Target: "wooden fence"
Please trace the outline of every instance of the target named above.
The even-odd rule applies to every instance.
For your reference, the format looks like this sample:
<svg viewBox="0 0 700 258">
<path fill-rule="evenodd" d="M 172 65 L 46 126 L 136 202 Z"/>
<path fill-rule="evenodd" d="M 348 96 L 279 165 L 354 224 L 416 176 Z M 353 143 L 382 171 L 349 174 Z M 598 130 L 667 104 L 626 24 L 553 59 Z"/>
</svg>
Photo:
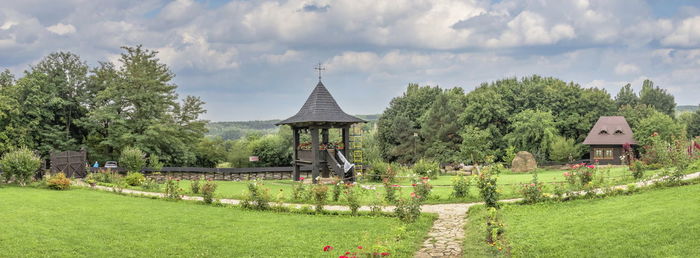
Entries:
<svg viewBox="0 0 700 258">
<path fill-rule="evenodd" d="M 265 180 L 286 179 L 291 179 L 293 167 L 262 167 L 240 168 L 214 168 L 192 167 L 164 167 L 157 171 L 148 168 L 141 171 L 148 177 L 154 178 L 160 180 L 170 177 L 185 180 L 200 178 L 226 181 L 264 179 Z M 127 172 L 122 168 L 113 169 L 101 168 L 95 168 L 91 167 L 90 172 L 116 171 L 122 173 Z M 311 166 L 301 166 L 301 176 L 309 178 L 311 175 Z"/>
</svg>

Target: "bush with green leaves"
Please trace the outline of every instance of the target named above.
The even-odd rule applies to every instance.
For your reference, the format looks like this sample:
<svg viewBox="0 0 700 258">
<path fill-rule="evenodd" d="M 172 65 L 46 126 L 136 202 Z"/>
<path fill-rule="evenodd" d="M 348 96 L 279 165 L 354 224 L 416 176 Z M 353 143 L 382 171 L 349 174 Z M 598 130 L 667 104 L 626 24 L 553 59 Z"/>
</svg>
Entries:
<svg viewBox="0 0 700 258">
<path fill-rule="evenodd" d="M 3 171 L 3 176 L 6 182 L 13 180 L 22 186 L 24 186 L 31 181 L 32 176 L 34 176 L 41 165 L 41 159 L 29 149 L 25 148 L 21 148 L 4 154 L 0 160 L 0 164 Z"/>
<path fill-rule="evenodd" d="M 151 154 L 149 157 L 148 165 L 150 169 L 152 169 L 153 172 L 156 172 L 161 171 L 164 165 L 161 161 L 160 161 L 158 156 L 154 154 Z"/>
<path fill-rule="evenodd" d="M 380 160 L 374 160 L 369 162 L 369 169 L 366 170 L 365 174 L 365 178 L 370 181 L 379 182 L 381 182 L 386 173 L 389 168 L 390 164 Z"/>
<path fill-rule="evenodd" d="M 207 180 L 203 185 L 202 183 L 201 190 L 202 195 L 204 203 L 210 204 L 213 202 L 214 198 L 214 194 L 218 186 L 215 182 L 210 179 L 211 180 Z"/>
<path fill-rule="evenodd" d="M 477 178 L 477 185 L 479 189 L 480 194 L 483 199 L 486 206 L 491 207 L 498 209 L 499 207 L 498 201 L 500 197 L 500 195 L 497 189 L 497 176 L 501 172 L 503 168 L 501 164 L 496 164 L 485 168 L 480 173 Z"/>
<path fill-rule="evenodd" d="M 66 190 L 70 189 L 71 184 L 71 180 L 67 178 L 65 174 L 62 172 L 55 174 L 50 177 L 47 182 L 47 186 L 49 189 L 60 190 Z"/>
<path fill-rule="evenodd" d="M 530 204 L 539 202 L 544 200 L 543 191 L 543 185 L 538 179 L 537 173 L 534 173 L 532 179 L 530 183 L 522 184 L 521 186 L 520 193 L 522 194 L 524 203 L 530 203 Z"/>
<path fill-rule="evenodd" d="M 581 156 L 582 150 L 583 149 L 581 145 L 576 143 L 574 139 L 568 138 L 561 136 L 555 136 L 550 146 L 550 159 L 554 161 L 566 162 L 570 162 L 574 160 L 578 160 Z"/>
<path fill-rule="evenodd" d="M 452 179 L 453 189 L 453 194 L 452 192 L 453 197 L 460 198 L 467 197 L 469 194 L 469 189 L 471 185 L 472 179 L 471 177 L 466 177 L 462 175 L 458 175 L 460 176 L 455 177 Z"/>
<path fill-rule="evenodd" d="M 141 186 L 144 182 L 146 180 L 145 176 L 141 173 L 137 172 L 128 172 L 127 176 L 123 178 L 128 185 L 133 186 Z"/>
<path fill-rule="evenodd" d="M 440 168 L 438 163 L 436 162 L 423 159 L 420 159 L 413 167 L 413 172 L 417 174 L 418 175 L 425 177 L 429 177 L 433 179 L 437 178 L 440 172 Z"/>
<path fill-rule="evenodd" d="M 350 209 L 352 216 L 357 216 L 360 205 L 359 195 L 357 192 L 357 188 L 355 184 L 343 184 L 344 188 L 343 192 L 343 196 L 347 204 Z"/>
<path fill-rule="evenodd" d="M 325 205 L 328 198 L 328 186 L 321 184 L 315 184 L 311 189 L 315 205 L 315 210 L 318 214 L 323 212 L 324 205 Z"/>
<path fill-rule="evenodd" d="M 122 150 L 119 160 L 119 166 L 124 168 L 130 172 L 139 172 L 145 167 L 146 163 L 145 156 L 143 152 L 139 149 L 134 147 L 127 147 Z"/>
<path fill-rule="evenodd" d="M 638 160 L 634 160 L 630 165 L 630 169 L 634 178 L 636 179 L 640 179 L 644 176 L 645 170 L 646 170 L 645 165 L 642 161 Z"/>
<path fill-rule="evenodd" d="M 255 180 L 248 183 L 247 186 L 248 190 L 245 194 L 244 198 L 241 202 L 241 207 L 245 209 L 258 210 L 269 210 L 271 198 L 269 193 L 269 189 L 263 187 L 263 183 L 259 180 Z"/>
<path fill-rule="evenodd" d="M 421 207 L 422 203 L 425 198 L 423 198 L 414 192 L 412 192 L 408 198 L 398 198 L 395 203 L 395 215 L 402 221 L 407 223 L 411 223 L 416 221 L 420 217 L 421 213 Z"/>
<path fill-rule="evenodd" d="M 340 199 L 341 194 L 342 190 L 344 184 L 343 181 L 337 178 L 334 178 L 333 183 L 332 200 L 336 202 Z"/>
<path fill-rule="evenodd" d="M 202 182 L 201 184 L 201 179 L 198 175 L 194 180 L 191 180 L 190 185 L 190 189 L 191 193 L 195 194 L 199 194 L 201 188 Z"/>
<path fill-rule="evenodd" d="M 165 195 L 166 199 L 175 200 L 181 200 L 182 198 L 182 193 L 183 191 L 179 186 L 180 179 L 175 179 L 171 177 L 168 177 L 165 183 Z"/>
</svg>

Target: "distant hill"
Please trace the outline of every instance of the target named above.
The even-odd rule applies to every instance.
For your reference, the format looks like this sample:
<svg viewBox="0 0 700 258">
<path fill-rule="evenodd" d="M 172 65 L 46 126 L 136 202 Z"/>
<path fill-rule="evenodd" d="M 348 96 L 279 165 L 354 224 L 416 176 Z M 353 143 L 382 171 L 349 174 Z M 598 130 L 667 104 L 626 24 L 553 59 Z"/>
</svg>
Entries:
<svg viewBox="0 0 700 258">
<path fill-rule="evenodd" d="M 242 121 L 220 122 L 209 122 L 206 127 L 209 131 L 206 136 L 216 137 L 218 136 L 225 140 L 236 140 L 245 137 L 247 134 L 255 132 L 263 135 L 277 132 L 278 127 L 274 124 L 282 120 L 277 119 L 273 120 L 264 120 Z M 358 117 L 368 121 L 372 124 L 379 118 L 380 114 L 371 114 L 369 115 L 355 115 Z"/>
<path fill-rule="evenodd" d="M 693 112 L 697 111 L 700 107 L 696 105 L 680 105 L 676 107 L 676 111 L 680 113 L 689 112 Z"/>
</svg>

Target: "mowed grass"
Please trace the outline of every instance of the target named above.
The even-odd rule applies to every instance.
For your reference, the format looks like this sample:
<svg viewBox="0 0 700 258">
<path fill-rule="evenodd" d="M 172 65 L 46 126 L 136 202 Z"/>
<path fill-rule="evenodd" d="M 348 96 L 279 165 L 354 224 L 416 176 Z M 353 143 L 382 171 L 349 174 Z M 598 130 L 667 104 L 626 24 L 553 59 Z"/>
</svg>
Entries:
<svg viewBox="0 0 700 258">
<path fill-rule="evenodd" d="M 515 257 L 654 257 L 699 256 L 700 250 L 700 185 L 695 185 L 653 190 L 635 195 L 612 197 L 606 199 L 580 200 L 562 203 L 544 203 L 533 205 L 507 205 L 502 210 L 503 220 L 506 226 L 506 238 L 511 248 L 511 254 Z M 485 211 L 483 207 L 475 207 L 470 213 L 465 244 L 467 256 L 493 255 L 483 240 L 485 236 L 483 222 Z"/>
<path fill-rule="evenodd" d="M 452 181 L 455 176 L 444 175 L 429 182 L 434 186 L 430 198 L 425 202 L 429 204 L 475 202 L 481 201 L 477 188 L 473 185 L 470 190 L 470 196 L 462 198 L 453 197 Z M 499 176 L 498 181 L 502 199 L 521 197 L 518 191 L 520 184 L 530 182 L 533 173 L 515 173 L 507 171 Z M 276 198 L 281 194 L 284 202 L 313 204 L 312 200 L 292 200 L 292 190 L 294 182 L 290 180 L 263 180 L 264 187 L 269 189 L 271 197 Z M 249 181 L 217 181 L 218 186 L 216 194 L 217 198 L 243 199 Z M 376 190 L 364 190 L 359 194 L 362 196 L 361 203 L 367 205 L 378 195 L 382 199 L 386 190 L 380 183 L 372 182 L 360 183 Z M 631 174 L 626 167 L 600 168 L 601 173 L 607 173 L 609 177 L 618 180 L 621 184 L 632 182 Z M 550 183 L 557 182 L 562 183 L 566 181 L 562 174 L 566 170 L 541 170 L 537 172 L 540 182 Z M 408 197 L 412 191 L 410 179 L 403 179 L 396 183 L 403 186 L 401 190 L 402 196 Z M 190 180 L 181 180 L 180 187 L 189 195 L 193 195 L 190 190 Z M 342 200 L 335 202 L 329 198 L 329 204 L 345 204 Z M 545 187 L 545 191 L 551 192 L 553 187 L 549 185 Z M 647 171 L 647 175 L 652 175 L 655 171 Z M 131 187 L 135 189 L 142 190 L 138 187 Z M 164 188 L 157 191 L 163 192 Z M 307 185 L 307 189 L 311 186 Z"/>
<path fill-rule="evenodd" d="M 434 216 L 423 216 L 417 223 L 403 224 L 397 218 L 341 215 L 308 215 L 285 213 L 248 211 L 230 207 L 217 207 L 182 201 L 178 202 L 118 195 L 113 193 L 81 189 L 62 191 L 0 186 L 0 257 L 145 257 L 194 256 L 217 257 L 337 257 L 347 251 L 354 251 L 359 244 L 365 246 L 365 250 L 372 250 L 373 245 L 382 245 L 382 249 L 400 257 L 411 256 L 417 250 L 431 225 Z M 323 252 L 322 248 L 327 245 L 334 246 L 333 252 Z"/>
</svg>

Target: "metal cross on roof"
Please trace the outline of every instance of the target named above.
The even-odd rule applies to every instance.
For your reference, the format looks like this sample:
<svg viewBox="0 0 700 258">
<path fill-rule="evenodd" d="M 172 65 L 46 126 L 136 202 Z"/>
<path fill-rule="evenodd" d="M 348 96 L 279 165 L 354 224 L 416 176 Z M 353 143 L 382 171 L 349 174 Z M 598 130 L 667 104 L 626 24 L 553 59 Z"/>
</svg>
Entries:
<svg viewBox="0 0 700 258">
<path fill-rule="evenodd" d="M 316 70 L 318 70 L 319 76 L 319 82 L 321 81 L 322 73 L 323 69 L 324 70 L 326 69 L 321 65 L 323 64 L 319 62 L 316 67 L 313 68 Z"/>
</svg>

